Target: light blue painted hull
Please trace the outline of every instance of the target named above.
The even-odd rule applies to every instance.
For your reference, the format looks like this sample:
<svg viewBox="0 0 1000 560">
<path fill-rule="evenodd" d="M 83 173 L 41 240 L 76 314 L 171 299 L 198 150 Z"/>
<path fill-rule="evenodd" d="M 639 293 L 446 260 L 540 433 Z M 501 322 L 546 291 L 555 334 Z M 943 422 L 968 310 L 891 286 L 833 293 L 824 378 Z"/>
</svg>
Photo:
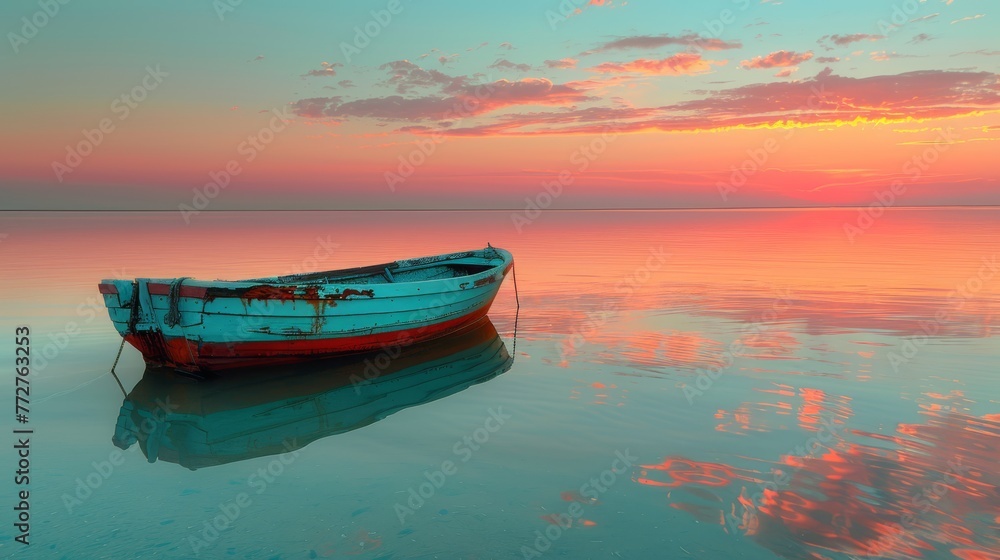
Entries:
<svg viewBox="0 0 1000 560">
<path fill-rule="evenodd" d="M 100 286 L 111 319 L 117 331 L 142 352 L 148 363 L 195 371 L 364 351 L 391 345 L 404 345 L 441 336 L 485 315 L 514 261 L 509 252 L 491 247 L 483 250 L 406 260 L 372 267 L 232 282 L 173 279 L 104 280 Z"/>
</svg>

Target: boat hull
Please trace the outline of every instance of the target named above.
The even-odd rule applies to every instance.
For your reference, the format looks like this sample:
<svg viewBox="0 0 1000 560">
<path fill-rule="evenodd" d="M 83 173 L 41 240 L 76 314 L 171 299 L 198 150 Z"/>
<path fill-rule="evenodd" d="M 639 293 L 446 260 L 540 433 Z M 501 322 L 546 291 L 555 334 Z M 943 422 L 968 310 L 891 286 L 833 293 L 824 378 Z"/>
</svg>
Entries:
<svg viewBox="0 0 1000 560">
<path fill-rule="evenodd" d="M 389 263 L 384 277 L 374 273 L 351 279 L 321 278 L 324 273 L 236 282 L 207 282 L 183 279 L 104 280 L 100 288 L 114 326 L 127 342 L 140 351 L 147 363 L 190 371 L 210 371 L 265 364 L 278 364 L 413 344 L 444 336 L 474 322 L 486 315 L 514 261 L 505 250 L 491 249 Z M 400 276 L 439 275 L 448 267 L 471 267 L 474 273 L 404 282 L 393 282 L 390 267 Z M 334 276 L 373 268 L 329 272 Z"/>
</svg>

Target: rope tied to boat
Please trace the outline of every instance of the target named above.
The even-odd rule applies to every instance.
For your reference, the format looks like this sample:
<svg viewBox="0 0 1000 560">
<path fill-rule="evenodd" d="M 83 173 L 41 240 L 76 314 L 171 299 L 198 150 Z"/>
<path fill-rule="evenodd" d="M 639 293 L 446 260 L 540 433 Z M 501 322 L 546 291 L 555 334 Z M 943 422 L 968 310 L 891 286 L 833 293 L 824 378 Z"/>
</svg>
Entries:
<svg viewBox="0 0 1000 560">
<path fill-rule="evenodd" d="M 127 394 L 120 380 L 117 375 L 115 370 L 118 363 L 122 354 L 123 349 L 125 344 L 125 339 L 123 335 L 122 342 L 117 355 L 111 368 L 110 372 L 118 384 L 123 394 L 127 398 Z"/>
<path fill-rule="evenodd" d="M 132 286 L 132 297 L 130 307 L 129 321 L 125 335 L 134 333 L 139 319 L 139 284 L 138 280 L 134 280 Z"/>
<path fill-rule="evenodd" d="M 128 324 L 124 333 L 122 333 L 122 341 L 116 357 L 110 370 L 111 375 L 113 376 L 120 388 L 124 396 L 127 398 L 127 394 L 116 372 L 116 368 L 118 364 L 123 351 L 127 335 L 135 333 L 139 318 L 139 280 L 134 280 L 132 284 L 132 296 L 130 306 L 130 312 Z"/>
<path fill-rule="evenodd" d="M 516 265 L 512 263 L 511 269 L 514 286 L 516 307 L 515 312 L 515 316 L 513 332 L 513 343 L 512 354 L 516 357 L 517 330 L 520 306 L 516 278 Z"/>
<path fill-rule="evenodd" d="M 164 318 L 164 323 L 170 327 L 174 327 L 180 324 L 181 318 L 179 308 L 180 292 L 182 283 L 191 277 L 182 277 L 176 279 L 171 283 L 169 295 L 169 309 Z"/>
</svg>

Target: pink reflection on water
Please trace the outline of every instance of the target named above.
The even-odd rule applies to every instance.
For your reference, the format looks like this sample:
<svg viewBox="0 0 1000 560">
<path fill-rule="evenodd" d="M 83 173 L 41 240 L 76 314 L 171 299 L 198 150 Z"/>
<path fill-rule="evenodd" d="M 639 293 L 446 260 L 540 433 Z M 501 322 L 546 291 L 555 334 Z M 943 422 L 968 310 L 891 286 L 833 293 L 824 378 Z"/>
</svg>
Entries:
<svg viewBox="0 0 1000 560">
<path fill-rule="evenodd" d="M 785 557 L 823 558 L 828 552 L 891 558 L 923 558 L 940 549 L 950 550 L 954 557 L 974 559 L 994 558 L 1000 548 L 1000 517 L 996 511 L 1000 495 L 1000 476 L 994 466 L 1000 461 L 1000 421 L 992 415 L 977 417 L 958 411 L 957 407 L 947 406 L 923 411 L 924 423 L 898 425 L 895 436 L 854 431 L 857 442 L 840 441 L 811 455 L 787 455 L 779 461 L 787 475 L 780 478 L 720 463 L 699 462 L 681 457 L 669 457 L 658 465 L 644 465 L 634 481 L 653 487 L 673 487 L 688 484 L 739 493 L 732 501 L 725 527 L 745 534 L 763 546 Z M 696 519 L 705 519 L 707 506 L 673 506 L 691 513 Z M 961 395 L 934 395 L 955 402 Z M 763 484 L 765 478 L 774 483 Z"/>
<path fill-rule="evenodd" d="M 816 432 L 821 430 L 825 421 L 837 425 L 844 425 L 853 415 L 851 404 L 851 397 L 843 395 L 830 395 L 819 389 L 804 387 L 798 388 L 785 384 L 772 383 L 773 389 L 754 388 L 755 391 L 769 397 L 771 401 L 751 402 L 743 402 L 731 412 L 721 408 L 713 415 L 717 421 L 716 431 L 745 435 L 751 432 L 783 431 L 789 429 L 789 418 L 794 416 L 799 428 L 808 432 Z"/>
</svg>

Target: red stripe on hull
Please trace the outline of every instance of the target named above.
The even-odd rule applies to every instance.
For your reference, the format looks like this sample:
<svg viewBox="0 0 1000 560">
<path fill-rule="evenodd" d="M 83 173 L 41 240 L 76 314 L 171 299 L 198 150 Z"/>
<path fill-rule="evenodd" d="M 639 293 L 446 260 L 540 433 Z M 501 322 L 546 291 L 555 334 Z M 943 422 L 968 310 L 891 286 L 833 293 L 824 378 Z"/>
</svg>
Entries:
<svg viewBox="0 0 1000 560">
<path fill-rule="evenodd" d="M 480 308 L 463 316 L 443 322 L 416 328 L 341 338 L 281 340 L 264 342 L 196 343 L 180 337 L 164 338 L 160 332 L 144 332 L 129 334 L 124 339 L 140 351 L 147 362 L 188 371 L 211 371 L 238 367 L 285 364 L 337 355 L 361 352 L 396 346 L 404 346 L 445 336 L 485 317 L 492 303 L 491 299 Z"/>
<path fill-rule="evenodd" d="M 189 298 L 204 299 L 208 289 L 203 287 L 187 286 L 182 284 L 179 291 L 179 296 Z M 153 283 L 147 283 L 148 292 L 152 295 L 161 295 L 166 296 L 170 294 L 171 284 Z"/>
</svg>

